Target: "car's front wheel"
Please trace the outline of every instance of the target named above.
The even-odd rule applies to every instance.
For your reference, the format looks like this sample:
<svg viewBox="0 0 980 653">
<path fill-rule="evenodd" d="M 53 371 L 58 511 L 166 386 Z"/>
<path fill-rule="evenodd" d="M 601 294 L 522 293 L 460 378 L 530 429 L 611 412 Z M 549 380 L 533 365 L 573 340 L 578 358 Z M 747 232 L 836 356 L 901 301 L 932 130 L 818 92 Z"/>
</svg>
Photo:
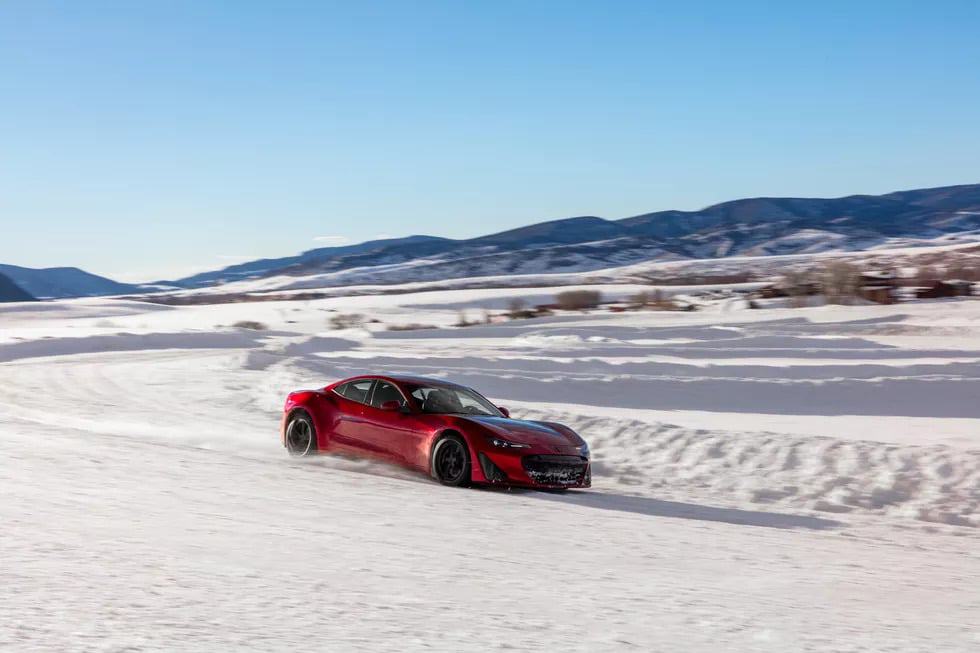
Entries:
<svg viewBox="0 0 980 653">
<path fill-rule="evenodd" d="M 297 413 L 290 421 L 287 427 L 285 441 L 287 450 L 291 456 L 302 457 L 312 455 L 317 451 L 315 428 L 310 417 L 304 413 Z"/>
<path fill-rule="evenodd" d="M 471 463 L 468 448 L 462 437 L 453 434 L 445 436 L 437 442 L 433 450 L 431 464 L 433 477 L 445 485 L 463 487 L 468 486 L 471 480 L 470 467 Z"/>
</svg>

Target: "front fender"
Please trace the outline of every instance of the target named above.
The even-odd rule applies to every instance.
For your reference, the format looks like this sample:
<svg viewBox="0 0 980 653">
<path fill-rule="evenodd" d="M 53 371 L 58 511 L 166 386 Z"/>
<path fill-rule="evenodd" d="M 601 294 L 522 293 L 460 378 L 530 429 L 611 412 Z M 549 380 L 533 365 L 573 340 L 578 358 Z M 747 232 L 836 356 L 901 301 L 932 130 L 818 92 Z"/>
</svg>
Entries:
<svg viewBox="0 0 980 653">
<path fill-rule="evenodd" d="M 434 436 L 429 447 L 428 463 L 427 468 L 430 475 L 435 479 L 435 474 L 433 470 L 433 454 L 438 443 L 445 435 L 455 434 L 460 436 L 466 445 L 470 456 L 470 468 L 471 482 L 482 482 L 486 481 L 479 464 L 478 454 L 480 449 L 475 443 L 476 437 L 470 432 L 469 423 L 465 426 L 452 419 L 448 424 L 439 430 Z"/>
</svg>

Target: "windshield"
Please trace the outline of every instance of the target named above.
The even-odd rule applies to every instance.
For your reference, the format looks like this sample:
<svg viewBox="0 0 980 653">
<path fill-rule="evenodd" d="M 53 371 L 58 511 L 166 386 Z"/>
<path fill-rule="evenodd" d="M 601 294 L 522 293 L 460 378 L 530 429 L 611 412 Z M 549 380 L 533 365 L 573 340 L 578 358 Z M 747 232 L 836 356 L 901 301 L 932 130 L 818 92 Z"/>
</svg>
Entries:
<svg viewBox="0 0 980 653">
<path fill-rule="evenodd" d="M 503 415 L 492 403 L 474 391 L 460 387 L 410 386 L 409 391 L 411 395 L 418 403 L 424 413 L 450 414 L 466 414 L 502 417 Z"/>
</svg>

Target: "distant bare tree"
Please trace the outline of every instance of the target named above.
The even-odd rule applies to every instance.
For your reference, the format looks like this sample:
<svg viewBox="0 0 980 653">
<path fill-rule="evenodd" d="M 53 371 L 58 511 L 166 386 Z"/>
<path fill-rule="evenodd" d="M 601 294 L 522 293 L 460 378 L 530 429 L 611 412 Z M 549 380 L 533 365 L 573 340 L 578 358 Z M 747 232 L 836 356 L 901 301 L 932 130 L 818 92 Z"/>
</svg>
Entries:
<svg viewBox="0 0 980 653">
<path fill-rule="evenodd" d="M 515 319 L 527 308 L 527 303 L 524 299 L 517 297 L 509 299 L 508 304 L 508 313 L 511 318 Z"/>
<path fill-rule="evenodd" d="M 967 261 L 958 261 L 948 267 L 946 273 L 946 279 L 953 280 L 959 280 L 976 281 L 980 280 L 980 263 Z"/>
<path fill-rule="evenodd" d="M 941 279 L 943 275 L 940 272 L 937 267 L 930 265 L 924 265 L 917 268 L 916 279 L 916 285 L 923 286 L 929 285 L 933 282 Z"/>
<path fill-rule="evenodd" d="M 638 308 L 646 308 L 651 302 L 651 294 L 645 291 L 642 291 L 629 297 L 629 303 Z"/>
<path fill-rule="evenodd" d="M 861 272 L 855 265 L 842 261 L 832 261 L 825 266 L 820 275 L 820 285 L 828 303 L 833 304 L 851 304 L 858 293 L 861 281 Z"/>
<path fill-rule="evenodd" d="M 656 287 L 652 292 L 642 291 L 630 297 L 629 300 L 632 305 L 638 308 L 652 307 L 661 310 L 671 310 L 675 308 L 674 302 L 666 294 L 662 289 Z"/>
<path fill-rule="evenodd" d="M 564 310 L 584 310 L 597 308 L 601 301 L 601 295 L 598 291 L 588 290 L 570 290 L 556 294 L 556 301 L 560 308 Z"/>
<path fill-rule="evenodd" d="M 797 308 L 806 306 L 806 296 L 809 295 L 812 287 L 812 280 L 810 270 L 800 270 L 792 269 L 786 271 L 783 275 L 780 283 L 783 287 L 789 299 L 790 307 Z"/>
</svg>

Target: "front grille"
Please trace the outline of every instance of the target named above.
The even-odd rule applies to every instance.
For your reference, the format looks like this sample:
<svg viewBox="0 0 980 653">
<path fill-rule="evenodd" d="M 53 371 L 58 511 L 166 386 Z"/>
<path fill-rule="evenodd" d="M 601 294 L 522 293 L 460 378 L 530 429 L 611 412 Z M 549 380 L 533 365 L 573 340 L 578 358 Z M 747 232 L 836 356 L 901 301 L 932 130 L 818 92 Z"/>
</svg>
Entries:
<svg viewBox="0 0 980 653">
<path fill-rule="evenodd" d="M 548 485 L 576 485 L 581 482 L 588 465 L 587 459 L 578 456 L 566 455 L 529 455 L 522 459 L 523 466 L 529 477 L 537 483 Z"/>
</svg>

